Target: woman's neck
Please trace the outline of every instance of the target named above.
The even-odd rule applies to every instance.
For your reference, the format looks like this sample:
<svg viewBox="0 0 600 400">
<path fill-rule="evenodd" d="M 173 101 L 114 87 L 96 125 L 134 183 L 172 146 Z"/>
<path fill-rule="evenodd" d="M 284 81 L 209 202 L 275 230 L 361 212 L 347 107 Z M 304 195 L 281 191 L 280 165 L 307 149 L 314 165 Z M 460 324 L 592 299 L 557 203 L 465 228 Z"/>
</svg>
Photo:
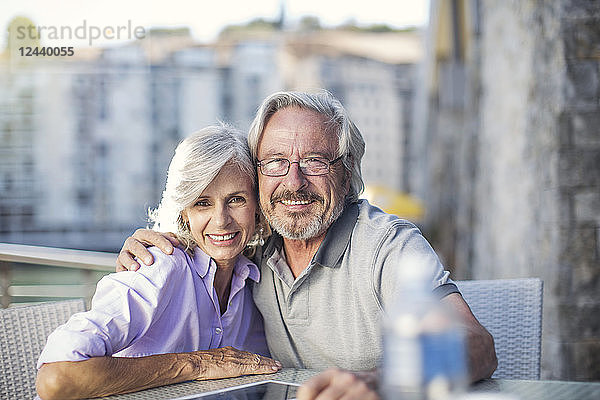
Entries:
<svg viewBox="0 0 600 400">
<path fill-rule="evenodd" d="M 236 259 L 231 260 L 221 261 L 215 261 L 217 267 L 214 280 L 214 287 L 218 297 L 221 315 L 223 315 L 227 309 L 231 288 L 231 283 Z"/>
</svg>

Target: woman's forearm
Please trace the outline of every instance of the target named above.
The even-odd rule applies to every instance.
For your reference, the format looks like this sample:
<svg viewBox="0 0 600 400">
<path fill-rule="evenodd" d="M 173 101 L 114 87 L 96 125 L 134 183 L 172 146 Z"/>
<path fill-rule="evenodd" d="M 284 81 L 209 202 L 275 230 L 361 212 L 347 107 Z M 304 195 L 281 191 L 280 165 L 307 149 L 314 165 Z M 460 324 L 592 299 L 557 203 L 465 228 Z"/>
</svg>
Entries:
<svg viewBox="0 0 600 400">
<path fill-rule="evenodd" d="M 163 354 L 159 355 L 136 358 L 96 357 L 82 361 L 67 361 L 44 364 L 38 372 L 36 384 L 38 394 L 43 400 L 58 399 L 72 399 L 103 396 L 128 392 L 193 379 L 193 367 L 191 369 L 187 354 Z"/>
<path fill-rule="evenodd" d="M 230 347 L 185 353 L 171 353 L 135 358 L 107 357 L 96 357 L 82 361 L 65 361 L 44 364 L 38 372 L 36 383 L 38 394 L 43 400 L 58 399 L 72 399 L 103 396 L 124 393 L 196 379 L 212 379 L 254 374 L 273 373 L 281 368 L 281 364 L 269 358 L 238 350 Z"/>
</svg>

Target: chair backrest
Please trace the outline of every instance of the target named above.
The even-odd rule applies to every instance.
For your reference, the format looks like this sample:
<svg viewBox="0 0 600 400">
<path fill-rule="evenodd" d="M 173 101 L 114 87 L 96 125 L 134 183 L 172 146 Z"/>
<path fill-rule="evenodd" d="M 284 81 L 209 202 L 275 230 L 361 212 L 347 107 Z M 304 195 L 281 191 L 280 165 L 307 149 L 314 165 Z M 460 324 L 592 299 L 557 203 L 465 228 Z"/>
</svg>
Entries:
<svg viewBox="0 0 600 400">
<path fill-rule="evenodd" d="M 36 365 L 39 356 L 46 343 L 47 337 L 55 328 L 66 322 L 71 315 L 77 312 L 85 311 L 85 303 L 83 299 L 70 300 L 44 303 L 30 306 L 21 306 L 5 309 L 0 309 L 0 399 L 31 399 L 36 396 L 35 381 L 37 372 Z"/>
<path fill-rule="evenodd" d="M 542 311 L 543 281 L 537 278 L 518 279 L 479 280 L 455 282 L 472 311 L 481 324 L 491 333 L 494 338 L 498 362 L 498 366 L 492 378 L 536 380 L 540 378 L 541 338 L 542 331 Z"/>
</svg>

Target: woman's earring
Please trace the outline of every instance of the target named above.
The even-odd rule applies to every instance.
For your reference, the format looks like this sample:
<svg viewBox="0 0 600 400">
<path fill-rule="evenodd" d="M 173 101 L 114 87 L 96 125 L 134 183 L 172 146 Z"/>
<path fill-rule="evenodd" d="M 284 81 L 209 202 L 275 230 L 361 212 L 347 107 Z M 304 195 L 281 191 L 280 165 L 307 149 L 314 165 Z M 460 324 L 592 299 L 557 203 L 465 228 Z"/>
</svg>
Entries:
<svg viewBox="0 0 600 400">
<path fill-rule="evenodd" d="M 262 225 L 259 230 L 259 245 L 262 246 L 263 246 L 265 241 L 264 240 L 264 228 Z"/>
</svg>

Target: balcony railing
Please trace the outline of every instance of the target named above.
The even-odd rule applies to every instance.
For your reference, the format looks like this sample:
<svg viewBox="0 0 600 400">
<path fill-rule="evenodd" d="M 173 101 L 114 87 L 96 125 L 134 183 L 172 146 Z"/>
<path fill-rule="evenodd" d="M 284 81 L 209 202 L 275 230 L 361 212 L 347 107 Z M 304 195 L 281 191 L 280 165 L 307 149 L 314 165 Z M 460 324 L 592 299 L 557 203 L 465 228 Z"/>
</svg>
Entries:
<svg viewBox="0 0 600 400">
<path fill-rule="evenodd" d="M 16 304 L 72 298 L 85 298 L 88 305 L 98 280 L 104 275 L 115 270 L 115 264 L 116 254 L 109 253 L 14 244 L 0 243 L 0 304 L 3 309 Z"/>
</svg>

